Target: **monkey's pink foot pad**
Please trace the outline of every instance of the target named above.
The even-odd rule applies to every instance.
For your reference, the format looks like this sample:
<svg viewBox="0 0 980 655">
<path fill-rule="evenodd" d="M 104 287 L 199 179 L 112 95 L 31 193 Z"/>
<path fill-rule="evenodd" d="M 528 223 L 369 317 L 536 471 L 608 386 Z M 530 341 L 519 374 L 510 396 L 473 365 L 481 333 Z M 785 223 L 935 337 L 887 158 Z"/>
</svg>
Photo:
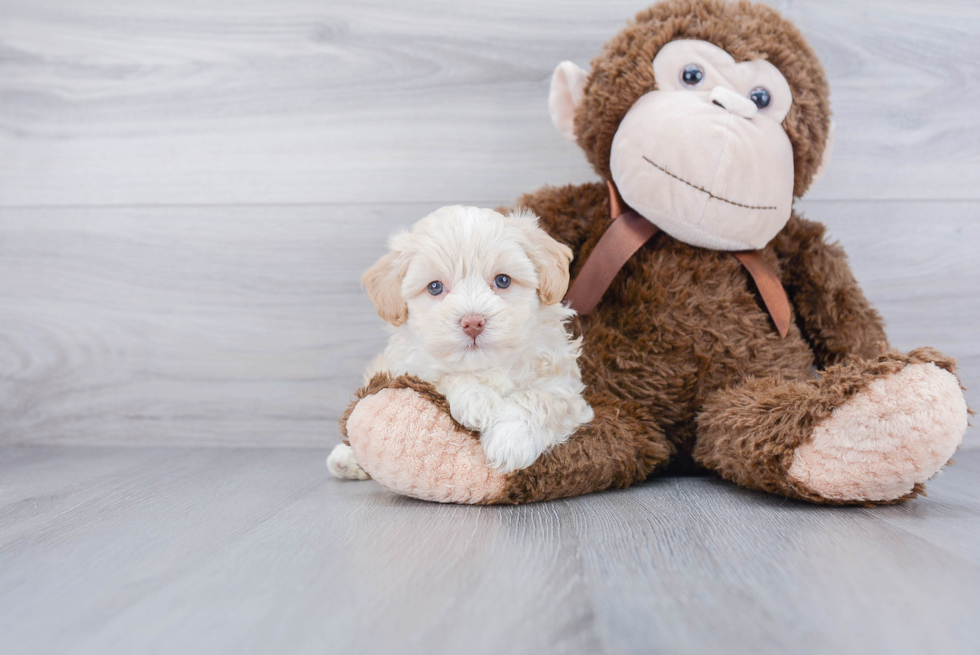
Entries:
<svg viewBox="0 0 980 655">
<path fill-rule="evenodd" d="M 504 492 L 505 477 L 487 466 L 483 449 L 475 436 L 457 426 L 446 412 L 412 389 L 406 388 L 387 388 L 360 400 L 347 420 L 347 436 L 358 464 L 374 479 L 391 490 L 404 495 L 436 502 L 470 504 L 490 502 Z"/>
<path fill-rule="evenodd" d="M 967 428 L 968 410 L 959 382 L 955 375 L 931 363 L 917 363 L 906 366 L 900 373 L 875 380 L 868 388 L 837 409 L 831 417 L 815 428 L 812 441 L 798 448 L 789 471 L 790 476 L 825 498 L 850 501 L 857 500 L 884 501 L 897 499 L 912 491 L 915 484 L 924 482 L 938 473 L 960 444 Z"/>
</svg>

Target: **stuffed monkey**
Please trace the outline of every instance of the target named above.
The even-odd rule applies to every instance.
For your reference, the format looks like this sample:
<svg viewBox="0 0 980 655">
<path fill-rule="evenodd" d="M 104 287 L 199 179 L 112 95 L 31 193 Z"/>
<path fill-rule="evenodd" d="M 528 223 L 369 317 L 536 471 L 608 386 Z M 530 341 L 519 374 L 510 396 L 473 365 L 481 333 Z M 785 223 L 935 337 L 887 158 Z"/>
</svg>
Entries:
<svg viewBox="0 0 980 655">
<path fill-rule="evenodd" d="M 503 475 L 486 465 L 478 438 L 451 420 L 445 399 L 418 378 L 378 376 L 362 389 L 340 423 L 359 465 L 380 483 L 397 492 L 433 501 L 490 504 L 540 501 L 636 484 L 657 473 L 702 468 L 744 487 L 823 504 L 883 504 L 914 498 L 949 459 L 966 433 L 968 409 L 951 359 L 928 347 L 903 353 L 889 347 L 881 319 L 856 284 L 841 246 L 826 242 L 824 226 L 795 214 L 792 207 L 822 171 L 830 153 L 833 132 L 824 70 L 797 28 L 766 5 L 718 0 L 665 0 L 643 11 L 605 46 L 588 72 L 566 61 L 554 73 L 548 104 L 557 130 L 577 142 L 603 182 L 542 189 L 518 200 L 541 217 L 541 226 L 574 251 L 570 304 L 580 312 L 572 327 L 584 339 L 580 365 L 595 419 L 527 469 Z"/>
</svg>

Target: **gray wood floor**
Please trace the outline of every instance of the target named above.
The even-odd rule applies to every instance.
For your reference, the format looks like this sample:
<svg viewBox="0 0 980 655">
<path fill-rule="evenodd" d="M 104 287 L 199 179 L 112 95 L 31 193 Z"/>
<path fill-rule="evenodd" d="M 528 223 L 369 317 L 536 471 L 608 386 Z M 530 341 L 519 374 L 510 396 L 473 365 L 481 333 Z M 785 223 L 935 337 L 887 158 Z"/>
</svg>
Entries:
<svg viewBox="0 0 980 655">
<path fill-rule="evenodd" d="M 5 655 L 48 653 L 515 653 L 975 653 L 980 634 L 977 609 L 980 598 L 980 450 L 961 453 L 957 464 L 930 484 L 928 497 L 905 505 L 879 508 L 821 508 L 742 490 L 713 478 L 664 478 L 634 489 L 530 506 L 489 508 L 434 505 L 396 496 L 373 482 L 342 482 L 325 477 L 322 453 L 309 449 L 267 449 L 23 446 L 0 448 L 0 631 Z"/>
<path fill-rule="evenodd" d="M 711 478 L 664 479 L 633 490 L 520 508 L 441 507 L 396 497 L 374 483 L 346 484 L 328 479 L 322 458 L 338 439 L 335 423 L 385 335 L 358 283 L 359 274 L 384 250 L 384 235 L 447 203 L 499 206 L 538 186 L 594 179 L 580 152 L 552 129 L 546 109 L 550 71 L 564 58 L 584 65 L 646 0 L 457 0 L 241 0 L 228 4 L 182 0 L 0 0 L 0 652 L 6 653 L 428 653 L 975 652 L 980 630 L 980 434 L 972 428 L 956 465 L 931 485 L 929 497 L 897 508 L 820 509 L 743 491 Z M 959 359 L 970 405 L 980 408 L 980 4 L 973 0 L 772 0 L 807 36 L 828 69 L 837 129 L 834 161 L 799 208 L 843 243 L 866 293 L 884 314 L 896 347 L 932 345 Z"/>
</svg>

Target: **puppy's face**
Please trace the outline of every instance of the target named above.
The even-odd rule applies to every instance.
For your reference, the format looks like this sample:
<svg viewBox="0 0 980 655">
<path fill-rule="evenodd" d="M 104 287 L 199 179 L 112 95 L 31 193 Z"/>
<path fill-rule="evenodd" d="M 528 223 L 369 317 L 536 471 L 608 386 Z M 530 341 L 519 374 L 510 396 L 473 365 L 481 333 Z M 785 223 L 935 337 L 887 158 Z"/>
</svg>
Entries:
<svg viewBox="0 0 980 655">
<path fill-rule="evenodd" d="M 477 366 L 489 363 L 506 351 L 523 345 L 530 333 L 540 304 L 556 304 L 564 295 L 569 281 L 568 266 L 573 253 L 537 227 L 537 218 L 524 212 L 505 216 L 488 209 L 455 206 L 442 208 L 418 222 L 410 231 L 396 234 L 391 240 L 392 250 L 364 274 L 363 280 L 380 316 L 393 325 L 407 324 L 430 354 L 452 364 Z"/>
</svg>

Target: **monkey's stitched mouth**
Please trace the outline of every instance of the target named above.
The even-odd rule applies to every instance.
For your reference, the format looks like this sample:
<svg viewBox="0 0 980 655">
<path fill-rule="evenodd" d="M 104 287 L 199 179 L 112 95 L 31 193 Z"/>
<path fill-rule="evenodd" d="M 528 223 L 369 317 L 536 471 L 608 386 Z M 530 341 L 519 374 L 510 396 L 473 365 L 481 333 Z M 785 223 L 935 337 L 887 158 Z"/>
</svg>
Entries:
<svg viewBox="0 0 980 655">
<path fill-rule="evenodd" d="M 749 209 L 760 210 L 774 210 L 778 208 L 772 206 L 756 206 L 740 203 L 715 195 L 708 190 L 694 184 L 672 173 L 665 168 L 652 161 L 643 155 L 643 159 L 653 166 L 667 175 L 701 192 L 706 194 L 711 198 L 717 200 L 736 206 Z"/>
</svg>

